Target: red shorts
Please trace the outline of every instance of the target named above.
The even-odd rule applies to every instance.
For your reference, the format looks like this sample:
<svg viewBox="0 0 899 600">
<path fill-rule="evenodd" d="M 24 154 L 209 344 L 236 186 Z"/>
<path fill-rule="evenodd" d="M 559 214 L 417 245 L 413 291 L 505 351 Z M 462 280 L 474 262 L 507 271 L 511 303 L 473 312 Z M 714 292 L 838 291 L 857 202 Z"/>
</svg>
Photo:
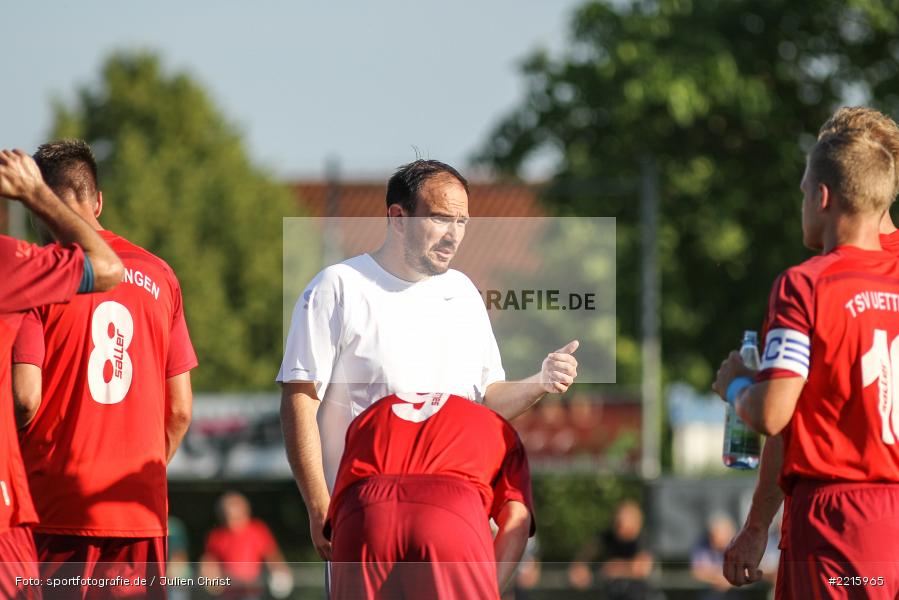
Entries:
<svg viewBox="0 0 899 600">
<path fill-rule="evenodd" d="M 20 600 L 40 600 L 41 592 L 36 550 L 30 529 L 24 526 L 16 526 L 0 534 L 0 598 Z"/>
<path fill-rule="evenodd" d="M 166 550 L 166 539 L 162 537 L 148 538 L 127 538 L 72 536 L 35 533 L 34 538 L 37 548 L 41 574 L 44 580 L 44 600 L 52 600 L 126 598 L 142 598 L 165 600 L 166 594 L 161 579 L 165 574 Z"/>
<path fill-rule="evenodd" d="M 800 480 L 792 490 L 782 565 L 784 572 L 778 582 L 785 588 L 778 597 L 819 599 L 846 598 L 894 599 L 899 597 L 899 484 L 877 483 L 831 483 Z"/>
<path fill-rule="evenodd" d="M 364 598 L 499 599 L 493 543 L 486 512 L 479 494 L 472 485 L 458 478 L 440 475 L 371 476 L 346 489 L 334 514 L 333 532 L 332 599 L 337 600 Z"/>
</svg>

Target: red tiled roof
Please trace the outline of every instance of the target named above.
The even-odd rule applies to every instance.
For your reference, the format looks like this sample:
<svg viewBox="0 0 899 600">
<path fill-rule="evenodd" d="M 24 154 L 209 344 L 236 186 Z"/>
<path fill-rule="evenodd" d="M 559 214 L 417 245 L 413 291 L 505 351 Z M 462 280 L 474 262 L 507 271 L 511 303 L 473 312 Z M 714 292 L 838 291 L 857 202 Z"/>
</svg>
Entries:
<svg viewBox="0 0 899 600">
<path fill-rule="evenodd" d="M 292 184 L 297 196 L 309 216 L 366 217 L 380 217 L 385 215 L 386 182 L 341 182 L 333 188 L 338 208 L 334 214 L 328 214 L 327 201 L 332 189 L 329 183 L 320 181 L 301 181 Z M 547 216 L 538 201 L 537 195 L 541 186 L 530 184 L 498 183 L 470 183 L 470 211 L 471 217 L 538 217 Z"/>
</svg>

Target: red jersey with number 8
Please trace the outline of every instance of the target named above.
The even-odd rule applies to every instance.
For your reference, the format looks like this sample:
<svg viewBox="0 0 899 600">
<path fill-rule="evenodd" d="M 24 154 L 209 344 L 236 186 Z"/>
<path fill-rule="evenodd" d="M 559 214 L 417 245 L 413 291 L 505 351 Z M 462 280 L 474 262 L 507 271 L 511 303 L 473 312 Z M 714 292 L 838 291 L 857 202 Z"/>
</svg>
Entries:
<svg viewBox="0 0 899 600">
<path fill-rule="evenodd" d="M 764 349 L 758 381 L 800 376 L 806 379 L 792 419 L 783 432 L 785 447 L 781 484 L 788 493 L 798 477 L 818 480 L 899 482 L 899 260 L 889 252 L 864 250 L 851 246 L 841 246 L 826 255 L 816 257 L 786 271 L 775 282 L 769 301 Z"/>
<path fill-rule="evenodd" d="M 173 271 L 162 259 L 107 231 L 99 232 L 121 259 L 126 270 L 121 284 L 109 292 L 79 296 L 67 305 L 48 305 L 34 311 L 24 320 L 13 353 L 13 362 L 34 364 L 42 367 L 42 402 L 34 420 L 20 434 L 20 445 L 40 522 L 35 531 L 52 534 L 111 537 L 155 537 L 165 535 L 167 512 L 166 441 L 166 379 L 186 372 L 198 365 L 184 319 L 180 287 Z"/>
</svg>

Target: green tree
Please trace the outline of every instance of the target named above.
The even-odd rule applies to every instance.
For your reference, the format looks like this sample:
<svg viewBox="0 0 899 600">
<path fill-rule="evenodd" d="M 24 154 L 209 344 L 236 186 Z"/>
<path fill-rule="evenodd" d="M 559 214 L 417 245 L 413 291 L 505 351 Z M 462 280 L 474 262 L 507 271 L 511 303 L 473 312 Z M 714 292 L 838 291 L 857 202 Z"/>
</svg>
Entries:
<svg viewBox="0 0 899 600">
<path fill-rule="evenodd" d="M 185 73 L 166 73 L 158 57 L 148 53 L 116 53 L 105 62 L 99 84 L 80 89 L 75 103 L 56 105 L 53 138 L 74 137 L 85 139 L 98 154 L 100 182 L 104 195 L 103 225 L 163 258 L 172 266 L 181 281 L 188 324 L 201 365 L 193 374 L 195 387 L 202 390 L 255 389 L 271 387 L 281 356 L 281 242 L 282 218 L 298 212 L 290 191 L 250 162 L 235 127 L 228 123 L 200 85 Z"/>
<path fill-rule="evenodd" d="M 870 104 L 899 117 L 899 2 L 886 0 L 773 0 L 765 3 L 749 0 L 646 0 L 629 3 L 606 0 L 585 3 L 572 17 L 570 47 L 559 57 L 536 51 L 522 67 L 528 88 L 523 102 L 500 122 L 478 159 L 511 176 L 537 151 L 554 150 L 559 157 L 556 172 L 543 199 L 560 214 L 618 217 L 619 381 L 631 383 L 639 376 L 639 245 L 639 161 L 650 157 L 659 167 L 661 187 L 658 244 L 661 265 L 663 353 L 666 379 L 684 379 L 701 388 L 709 385 L 718 360 L 738 344 L 742 329 L 760 327 L 772 279 L 784 268 L 810 255 L 801 245 L 799 184 L 806 150 L 831 110 L 844 103 Z"/>
</svg>

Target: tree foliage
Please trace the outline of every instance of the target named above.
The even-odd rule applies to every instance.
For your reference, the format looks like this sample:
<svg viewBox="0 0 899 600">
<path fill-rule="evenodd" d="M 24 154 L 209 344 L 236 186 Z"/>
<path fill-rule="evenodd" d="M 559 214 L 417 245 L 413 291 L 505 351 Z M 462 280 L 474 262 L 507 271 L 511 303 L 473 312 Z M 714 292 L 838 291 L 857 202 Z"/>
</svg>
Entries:
<svg viewBox="0 0 899 600">
<path fill-rule="evenodd" d="M 544 200 L 560 214 L 618 217 L 619 381 L 632 382 L 638 378 L 639 292 L 639 161 L 649 158 L 659 167 L 661 191 L 658 244 L 661 265 L 663 353 L 666 377 L 707 387 L 719 359 L 738 344 L 742 328 L 759 328 L 772 279 L 784 268 L 809 256 L 801 246 L 799 183 L 806 151 L 819 127 L 836 106 L 847 103 L 872 105 L 899 117 L 899 2 L 886 0 L 773 0 L 769 2 L 662 0 L 627 3 L 605 0 L 585 3 L 572 17 L 570 45 L 561 57 L 535 52 L 523 66 L 527 89 L 523 102 L 499 123 L 479 158 L 502 173 L 516 174 L 534 153 L 551 149 L 560 159 Z"/>
<path fill-rule="evenodd" d="M 142 52 L 112 55 L 103 66 L 100 84 L 80 88 L 76 102 L 56 105 L 53 136 L 83 138 L 96 150 L 105 209 L 100 219 L 104 226 L 165 259 L 181 280 L 188 323 L 201 365 L 193 374 L 195 388 L 211 390 L 270 388 L 281 356 L 281 218 L 298 212 L 289 190 L 250 162 L 236 129 L 223 116 L 199 84 L 185 73 L 167 73 L 155 55 Z"/>
</svg>

